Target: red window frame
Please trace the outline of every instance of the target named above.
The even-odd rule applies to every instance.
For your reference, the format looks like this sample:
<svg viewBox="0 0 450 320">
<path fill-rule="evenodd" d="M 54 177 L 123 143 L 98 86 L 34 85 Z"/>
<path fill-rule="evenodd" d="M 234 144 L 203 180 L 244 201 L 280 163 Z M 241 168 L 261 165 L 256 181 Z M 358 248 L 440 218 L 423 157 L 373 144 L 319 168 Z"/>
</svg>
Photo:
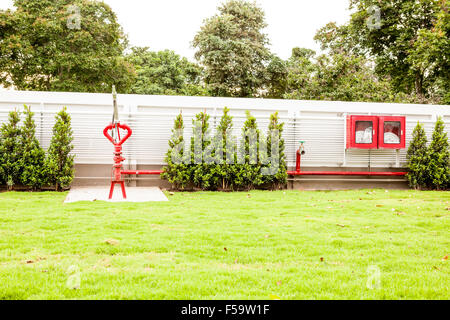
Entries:
<svg viewBox="0 0 450 320">
<path fill-rule="evenodd" d="M 379 116 L 379 123 L 378 134 L 379 132 L 378 141 L 378 148 L 383 149 L 405 149 L 405 138 L 406 120 L 404 116 Z M 385 127 L 385 122 L 400 122 L 400 142 L 396 144 L 389 143 L 385 143 L 384 139 Z"/>
<path fill-rule="evenodd" d="M 347 118 L 347 148 L 366 149 L 378 149 L 378 131 L 379 127 L 378 122 L 379 116 L 370 116 L 352 115 Z M 372 143 L 356 143 L 356 129 L 358 120 L 363 122 L 368 121 L 372 122 Z"/>
</svg>

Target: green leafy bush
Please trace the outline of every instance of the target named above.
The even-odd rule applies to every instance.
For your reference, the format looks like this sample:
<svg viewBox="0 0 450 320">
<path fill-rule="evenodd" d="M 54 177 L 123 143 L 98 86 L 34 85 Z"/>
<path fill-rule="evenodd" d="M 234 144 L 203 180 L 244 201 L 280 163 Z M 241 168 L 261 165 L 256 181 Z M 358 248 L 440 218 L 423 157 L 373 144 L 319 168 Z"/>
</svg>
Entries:
<svg viewBox="0 0 450 320">
<path fill-rule="evenodd" d="M 433 189 L 442 190 L 449 188 L 450 184 L 450 153 L 448 140 L 446 131 L 444 133 L 444 123 L 442 117 L 439 117 L 435 125 L 431 143 L 428 150 L 428 164 L 427 169 L 429 178 L 428 183 L 428 187 Z"/>
<path fill-rule="evenodd" d="M 2 124 L 0 131 L 1 136 L 0 155 L 0 173 L 2 181 L 7 184 L 8 190 L 12 190 L 15 185 L 20 183 L 21 163 L 22 152 L 21 135 L 22 131 L 19 125 L 20 119 L 20 113 L 16 110 L 9 112 L 8 122 Z"/>
<path fill-rule="evenodd" d="M 20 168 L 22 169 L 20 177 L 20 181 L 22 185 L 33 188 L 35 190 L 41 187 L 44 183 L 44 176 L 45 170 L 44 166 L 45 162 L 45 152 L 41 147 L 35 135 L 35 131 L 36 127 L 30 107 L 24 106 L 26 116 L 22 127 L 20 140 L 21 140 L 22 155 L 20 161 Z"/>
<path fill-rule="evenodd" d="M 47 182 L 48 185 L 54 186 L 56 191 L 58 191 L 68 187 L 72 182 L 74 175 L 74 171 L 73 167 L 74 161 L 74 155 L 69 155 L 73 148 L 73 144 L 72 143 L 73 139 L 71 125 L 71 118 L 64 107 L 55 117 L 56 121 L 53 130 L 53 134 L 45 163 Z"/>
<path fill-rule="evenodd" d="M 418 122 L 413 132 L 412 136 L 413 138 L 408 149 L 407 154 L 407 163 L 408 171 L 407 178 L 409 182 L 410 187 L 417 189 L 421 189 L 427 186 L 427 179 L 428 173 L 427 169 L 428 159 L 427 138 L 423 125 Z"/>
</svg>

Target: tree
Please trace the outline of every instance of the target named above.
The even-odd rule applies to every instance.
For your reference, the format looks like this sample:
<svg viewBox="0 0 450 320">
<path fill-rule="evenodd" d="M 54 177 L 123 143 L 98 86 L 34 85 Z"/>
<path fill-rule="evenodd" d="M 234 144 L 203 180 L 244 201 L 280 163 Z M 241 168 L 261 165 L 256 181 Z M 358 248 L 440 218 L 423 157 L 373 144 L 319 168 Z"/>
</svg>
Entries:
<svg viewBox="0 0 450 320">
<path fill-rule="evenodd" d="M 409 182 L 410 187 L 417 189 L 421 189 L 426 187 L 428 178 L 428 167 L 429 156 L 427 146 L 427 139 L 425 131 L 422 124 L 418 122 L 412 134 L 412 140 L 409 146 L 407 153 L 407 163 L 408 171 L 407 178 Z"/>
<path fill-rule="evenodd" d="M 450 155 L 449 144 L 447 134 L 444 130 L 444 123 L 442 117 L 439 117 L 436 122 L 431 142 L 428 150 L 429 158 L 427 169 L 429 176 L 428 186 L 431 188 L 439 190 L 444 190 L 450 187 Z"/>
<path fill-rule="evenodd" d="M 41 147 L 35 135 L 35 131 L 36 127 L 33 118 L 33 114 L 29 106 L 24 106 L 25 110 L 25 119 L 21 131 L 21 137 L 22 155 L 20 161 L 21 172 L 20 177 L 20 181 L 22 185 L 30 187 L 36 190 L 42 186 L 44 179 L 44 174 L 45 152 Z"/>
<path fill-rule="evenodd" d="M 442 77 L 448 78 L 448 54 L 441 50 L 448 50 L 450 38 L 448 33 L 441 28 L 438 21 L 448 21 L 448 0 L 390 0 L 386 1 L 370 0 L 350 0 L 350 7 L 356 11 L 352 16 L 348 29 L 352 30 L 361 47 L 367 49 L 367 53 L 376 58 L 376 70 L 379 75 L 390 77 L 394 89 L 408 94 L 414 92 L 421 101 L 426 102 L 426 98 L 432 98 L 437 86 L 442 86 Z M 435 53 L 444 53 L 444 57 L 440 58 Z"/>
<path fill-rule="evenodd" d="M 134 76 L 134 72 L 131 66 L 124 61 L 123 52 L 126 46 L 126 39 L 114 13 L 108 5 L 101 1 L 78 0 L 14 0 L 15 10 L 0 11 L 0 85 L 7 87 L 13 86 L 20 90 L 63 91 L 96 92 L 109 92 L 111 84 L 115 84 L 119 91 L 124 91 L 130 86 Z"/>
<path fill-rule="evenodd" d="M 53 134 L 49 148 L 45 164 L 46 172 L 45 172 L 48 180 L 48 184 L 54 186 L 56 191 L 69 187 L 74 177 L 74 171 L 73 167 L 75 155 L 70 154 L 73 149 L 73 145 L 72 143 L 73 139 L 71 125 L 71 118 L 65 107 L 55 117 L 55 123 L 53 127 Z"/>
<path fill-rule="evenodd" d="M 266 69 L 265 75 L 266 77 L 266 92 L 263 96 L 267 98 L 282 99 L 287 89 L 288 83 L 288 63 L 277 56 L 273 55 Z"/>
<path fill-rule="evenodd" d="M 2 176 L 0 179 L 7 183 L 8 190 L 12 190 L 14 186 L 20 182 L 21 165 L 20 160 L 22 156 L 21 129 L 19 125 L 20 119 L 20 113 L 15 110 L 9 113 L 8 122 L 2 124 L 0 131 L 1 137 L 2 137 L 0 147 L 0 172 Z"/>
<path fill-rule="evenodd" d="M 257 96 L 264 83 L 264 76 L 266 65 L 270 59 L 270 52 L 267 47 L 268 43 L 267 35 L 261 31 L 266 27 L 264 11 L 254 2 L 249 2 L 241 0 L 229 0 L 218 8 L 219 13 L 206 20 L 200 30 L 196 35 L 193 41 L 193 45 L 197 50 L 195 57 L 205 68 L 205 80 L 211 89 L 212 96 L 223 96 L 244 97 Z"/>
<path fill-rule="evenodd" d="M 360 45 L 358 35 L 353 28 L 354 26 L 351 24 L 342 25 L 338 26 L 335 22 L 330 22 L 323 27 L 318 30 L 313 39 L 320 44 L 322 50 L 327 52 L 331 55 L 340 54 L 361 56 L 367 54 L 367 49 L 366 49 Z"/>
<path fill-rule="evenodd" d="M 428 94 L 431 100 L 438 103 L 450 104 L 450 57 L 448 53 L 450 52 L 450 11 L 448 7 L 438 13 L 437 19 L 432 29 L 423 29 L 419 31 L 417 41 L 415 41 L 413 50 L 409 58 L 410 63 L 414 66 L 415 69 L 426 70 L 426 77 L 433 78 L 436 80 L 428 86 Z M 445 1 L 441 1 L 441 6 L 445 6 Z"/>
<path fill-rule="evenodd" d="M 134 47 L 131 52 L 126 58 L 129 63 L 135 67 L 137 77 L 136 81 L 128 91 L 127 93 L 161 95 L 206 95 L 207 91 L 201 84 L 201 75 L 202 69 L 194 63 L 189 62 L 186 58 L 182 58 L 173 51 L 168 50 L 156 52 L 150 51 L 148 47 L 141 48 L 139 47 Z"/>
</svg>

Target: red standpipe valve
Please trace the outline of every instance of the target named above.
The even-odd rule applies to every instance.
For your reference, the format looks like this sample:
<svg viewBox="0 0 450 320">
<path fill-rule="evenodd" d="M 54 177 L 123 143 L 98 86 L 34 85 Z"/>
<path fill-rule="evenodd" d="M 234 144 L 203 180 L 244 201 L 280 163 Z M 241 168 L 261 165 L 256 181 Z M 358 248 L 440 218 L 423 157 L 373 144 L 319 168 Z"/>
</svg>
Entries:
<svg viewBox="0 0 450 320">
<path fill-rule="evenodd" d="M 122 176 L 123 167 L 122 162 L 126 159 L 122 155 L 122 144 L 131 136 L 132 132 L 131 128 L 124 124 L 120 124 L 120 122 L 116 122 L 115 124 L 112 123 L 105 127 L 103 131 L 104 136 L 114 145 L 114 164 L 112 168 L 111 186 L 110 188 L 109 199 L 111 199 L 113 194 L 115 184 L 120 184 L 122 192 L 123 198 L 126 199 L 126 194 L 124 182 Z M 127 131 L 127 133 L 121 140 L 120 138 L 119 129 L 123 129 Z M 117 130 L 117 139 L 114 139 L 109 133 L 110 130 Z"/>
<path fill-rule="evenodd" d="M 300 145 L 296 153 L 296 172 L 300 172 L 301 158 L 301 156 L 305 154 L 305 152 L 304 141 L 300 141 Z"/>
</svg>

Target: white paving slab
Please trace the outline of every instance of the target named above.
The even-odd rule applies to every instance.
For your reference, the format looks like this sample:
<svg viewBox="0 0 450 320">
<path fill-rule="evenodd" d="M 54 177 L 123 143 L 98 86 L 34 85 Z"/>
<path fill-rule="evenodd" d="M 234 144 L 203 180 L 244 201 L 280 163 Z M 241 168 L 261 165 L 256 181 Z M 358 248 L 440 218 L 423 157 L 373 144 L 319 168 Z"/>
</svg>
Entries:
<svg viewBox="0 0 450 320">
<path fill-rule="evenodd" d="M 120 202 L 140 202 L 163 201 L 169 201 L 165 195 L 158 187 L 126 187 L 127 199 L 123 199 L 122 196 L 120 185 L 116 185 L 113 196 L 111 200 L 108 199 L 109 191 L 109 186 L 72 187 L 64 202 L 69 203 L 81 201 L 97 201 Z"/>
</svg>

